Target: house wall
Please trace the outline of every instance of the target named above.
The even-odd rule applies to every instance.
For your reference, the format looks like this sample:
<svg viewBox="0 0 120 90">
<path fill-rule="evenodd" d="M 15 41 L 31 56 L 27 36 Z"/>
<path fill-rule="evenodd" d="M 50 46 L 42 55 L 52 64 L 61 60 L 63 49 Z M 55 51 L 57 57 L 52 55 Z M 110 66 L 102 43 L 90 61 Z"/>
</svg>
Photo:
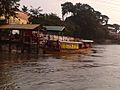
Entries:
<svg viewBox="0 0 120 90">
<path fill-rule="evenodd" d="M 19 18 L 10 17 L 9 22 L 9 24 L 27 24 L 28 22 L 28 20 L 25 20 L 18 17 Z"/>
</svg>

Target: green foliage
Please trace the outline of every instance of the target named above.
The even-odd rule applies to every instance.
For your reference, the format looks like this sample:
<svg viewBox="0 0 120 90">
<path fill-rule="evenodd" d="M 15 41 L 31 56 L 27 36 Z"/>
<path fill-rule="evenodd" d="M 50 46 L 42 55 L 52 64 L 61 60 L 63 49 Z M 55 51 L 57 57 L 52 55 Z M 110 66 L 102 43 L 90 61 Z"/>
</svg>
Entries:
<svg viewBox="0 0 120 90">
<path fill-rule="evenodd" d="M 60 19 L 57 15 L 52 13 L 50 14 L 43 14 L 41 13 L 42 9 L 41 10 L 39 6 L 38 8 L 34 9 L 33 8 L 29 10 L 30 13 L 29 22 L 33 24 L 37 24 L 46 25 L 51 25 L 49 26 L 54 25 L 54 26 L 57 25 L 62 25 L 62 21 Z"/>
<path fill-rule="evenodd" d="M 6 24 L 6 20 L 4 19 L 0 19 L 0 25 Z"/>
<path fill-rule="evenodd" d="M 69 28 L 69 29 L 72 35 L 72 36 L 76 37 L 75 36 L 84 38 L 85 39 L 95 39 L 93 40 L 101 39 L 105 39 L 108 33 L 107 31 L 107 27 L 104 26 L 107 25 L 109 17 L 105 15 L 103 15 L 99 12 L 94 10 L 92 7 L 87 4 L 76 3 L 74 6 L 71 2 L 67 2 L 61 5 L 62 7 L 62 12 L 64 19 L 66 15 L 70 13 L 72 13 L 68 18 L 67 16 L 65 20 L 66 24 L 66 27 L 68 24 Z M 71 24 L 71 26 L 69 22 L 73 23 Z"/>
<path fill-rule="evenodd" d="M 120 25 L 118 24 L 113 24 L 113 28 L 114 27 L 116 31 L 120 29 Z"/>
<path fill-rule="evenodd" d="M 19 6 L 19 3 L 17 3 L 21 0 L 0 0 L 0 16 L 5 16 L 6 19 L 9 19 L 10 16 L 15 16 L 15 11 L 17 11 Z"/>
<path fill-rule="evenodd" d="M 62 8 L 62 13 L 63 17 L 66 13 L 72 12 L 73 8 L 73 4 L 71 2 L 67 2 L 63 4 L 61 4 Z"/>
<path fill-rule="evenodd" d="M 38 17 L 42 14 L 40 12 L 42 11 L 41 7 L 35 8 L 34 9 L 31 5 L 31 9 L 29 10 L 31 15 L 37 17 Z"/>
<path fill-rule="evenodd" d="M 24 5 L 23 6 L 22 8 L 21 8 L 23 12 L 27 12 L 28 11 L 28 7 Z"/>
</svg>

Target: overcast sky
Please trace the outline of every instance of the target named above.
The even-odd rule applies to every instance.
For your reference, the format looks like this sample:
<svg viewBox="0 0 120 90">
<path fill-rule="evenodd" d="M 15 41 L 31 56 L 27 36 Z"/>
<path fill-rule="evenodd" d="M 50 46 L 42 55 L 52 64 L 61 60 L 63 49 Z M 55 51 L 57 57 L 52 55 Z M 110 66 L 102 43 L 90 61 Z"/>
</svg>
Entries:
<svg viewBox="0 0 120 90">
<path fill-rule="evenodd" d="M 103 14 L 108 16 L 110 19 L 109 18 L 109 23 L 116 23 L 120 24 L 120 0 L 21 0 L 20 4 L 23 5 L 25 5 L 29 7 L 30 6 L 32 6 L 36 8 L 40 6 L 42 8 L 44 13 L 54 13 L 61 18 L 61 4 L 62 4 L 68 1 L 68 2 L 72 2 L 74 4 L 79 2 L 82 3 L 88 4 L 94 8 L 94 9 L 99 11 Z"/>
</svg>

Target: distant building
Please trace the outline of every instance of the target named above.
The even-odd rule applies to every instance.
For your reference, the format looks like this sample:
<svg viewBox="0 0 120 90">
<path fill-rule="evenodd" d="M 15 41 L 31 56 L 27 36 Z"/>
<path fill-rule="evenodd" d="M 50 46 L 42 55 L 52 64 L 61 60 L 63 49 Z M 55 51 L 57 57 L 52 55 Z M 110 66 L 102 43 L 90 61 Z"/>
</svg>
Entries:
<svg viewBox="0 0 120 90">
<path fill-rule="evenodd" d="M 11 16 L 9 20 L 9 24 L 27 24 L 28 22 L 29 15 L 28 14 L 24 12 L 19 11 L 17 12 L 16 13 L 16 17 Z M 1 16 L 0 19 L 2 19 L 2 20 L 6 18 L 3 16 Z"/>
<path fill-rule="evenodd" d="M 43 26 L 45 27 L 47 31 L 47 33 L 46 37 L 47 35 L 46 39 L 54 40 L 67 41 L 74 41 L 74 38 L 73 37 L 65 36 L 64 37 L 63 33 L 65 29 L 65 27 L 63 26 Z"/>
<path fill-rule="evenodd" d="M 29 17 L 27 13 L 22 12 L 18 11 L 20 12 L 16 12 L 16 17 L 10 17 L 9 24 L 27 24 L 28 23 L 28 19 Z"/>
</svg>

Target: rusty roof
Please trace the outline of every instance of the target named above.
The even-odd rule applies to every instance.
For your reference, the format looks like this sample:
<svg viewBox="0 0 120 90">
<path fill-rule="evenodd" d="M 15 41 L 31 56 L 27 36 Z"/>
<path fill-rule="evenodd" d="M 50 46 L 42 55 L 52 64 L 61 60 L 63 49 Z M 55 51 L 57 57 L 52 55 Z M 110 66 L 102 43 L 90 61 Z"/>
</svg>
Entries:
<svg viewBox="0 0 120 90">
<path fill-rule="evenodd" d="M 18 11 L 16 13 L 17 18 L 18 18 L 28 21 L 29 16 L 26 12 Z"/>
<path fill-rule="evenodd" d="M 41 28 L 40 24 L 9 24 L 7 25 L 0 25 L 0 29 L 4 29 L 15 30 L 34 30 L 40 28 Z"/>
</svg>

